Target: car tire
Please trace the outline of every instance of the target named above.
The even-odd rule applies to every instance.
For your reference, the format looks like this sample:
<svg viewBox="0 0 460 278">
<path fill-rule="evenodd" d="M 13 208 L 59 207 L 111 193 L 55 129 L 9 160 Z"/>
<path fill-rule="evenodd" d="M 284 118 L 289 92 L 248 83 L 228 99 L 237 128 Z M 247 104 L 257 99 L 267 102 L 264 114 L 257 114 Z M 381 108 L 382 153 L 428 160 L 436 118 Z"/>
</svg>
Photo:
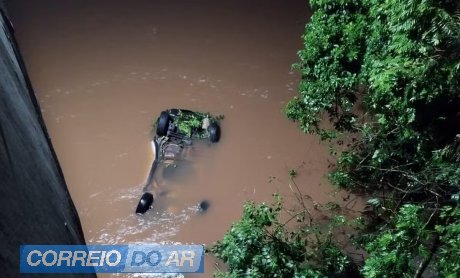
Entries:
<svg viewBox="0 0 460 278">
<path fill-rule="evenodd" d="M 221 133 L 220 128 L 220 126 L 216 123 L 211 123 L 208 128 L 209 136 L 211 142 L 214 143 L 218 142 L 220 138 Z"/>
<path fill-rule="evenodd" d="M 171 120 L 168 112 L 165 111 L 161 112 L 161 113 L 159 118 L 157 124 L 156 132 L 158 136 L 165 136 L 167 133 L 169 127 L 170 121 Z"/>
<path fill-rule="evenodd" d="M 210 205 L 209 201 L 205 200 L 204 200 L 200 202 L 199 201 L 198 207 L 198 211 L 199 213 L 203 213 L 207 211 Z"/>
<path fill-rule="evenodd" d="M 152 194 L 148 192 L 145 192 L 142 196 L 140 200 L 136 209 L 136 213 L 143 214 L 147 211 L 149 210 L 153 203 L 154 199 Z"/>
</svg>

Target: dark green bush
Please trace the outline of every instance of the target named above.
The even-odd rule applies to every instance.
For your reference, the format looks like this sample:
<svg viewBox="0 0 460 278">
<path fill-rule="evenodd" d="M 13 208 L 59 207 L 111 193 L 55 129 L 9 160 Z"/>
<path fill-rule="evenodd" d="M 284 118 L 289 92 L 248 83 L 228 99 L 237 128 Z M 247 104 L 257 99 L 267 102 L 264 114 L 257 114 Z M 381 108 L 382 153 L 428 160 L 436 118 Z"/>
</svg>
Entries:
<svg viewBox="0 0 460 278">
<path fill-rule="evenodd" d="M 224 277 L 306 277 L 303 275 L 307 273 L 313 277 L 321 277 L 319 272 L 314 269 L 302 265 L 305 260 L 305 246 L 300 237 L 291 237 L 285 230 L 283 226 L 278 221 L 279 212 L 281 211 L 281 203 L 279 199 L 272 207 L 263 203 L 259 205 L 249 202 L 245 204 L 242 218 L 238 222 L 234 223 L 222 241 L 213 246 L 212 252 L 229 265 L 229 273 L 219 273 Z"/>
<path fill-rule="evenodd" d="M 299 226 L 288 230 L 285 223 L 280 223 L 281 199 L 275 194 L 275 203 L 270 205 L 263 203 L 257 205 L 251 202 L 245 204 L 242 218 L 233 225 L 221 241 L 217 242 L 211 249 L 214 254 L 228 264 L 228 272 L 217 272 L 216 277 L 256 277 L 260 278 L 267 277 L 319 277 L 338 276 L 350 270 L 352 265 L 349 259 L 333 240 L 333 230 L 344 223 L 343 217 L 338 217 L 328 225 L 324 226 L 312 222 L 304 217 L 300 217 L 305 211 L 296 213 L 292 220 L 296 218 Z"/>
<path fill-rule="evenodd" d="M 286 116 L 298 122 L 302 130 L 320 135 L 324 139 L 333 139 L 345 132 L 354 134 L 349 147 L 338 156 L 336 169 L 329 175 L 331 182 L 341 187 L 374 195 L 371 201 L 373 228 L 363 235 L 370 255 L 362 272 L 369 277 L 392 277 L 402 275 L 421 275 L 429 263 L 416 266 L 414 260 L 437 259 L 440 273 L 454 277 L 460 275 L 458 256 L 450 256 L 454 250 L 458 250 L 459 238 L 453 239 L 452 234 L 458 235 L 458 218 L 450 217 L 451 223 L 445 223 L 439 212 L 459 202 L 460 185 L 460 2 L 451 0 L 439 1 L 417 0 L 400 1 L 392 0 L 360 0 L 356 1 L 310 1 L 315 10 L 304 36 L 304 49 L 299 52 L 300 61 L 296 66 L 302 75 L 298 94 L 286 107 Z M 330 128 L 320 124 L 326 116 L 332 124 Z M 422 209 L 431 213 L 422 213 Z"/>
<path fill-rule="evenodd" d="M 298 53 L 300 60 L 295 66 L 301 74 L 298 95 L 289 102 L 285 109 L 286 115 L 297 123 L 303 131 L 316 134 L 332 143 L 339 139 L 348 143 L 347 148 L 339 153 L 335 170 L 329 174 L 331 182 L 343 188 L 370 195 L 368 212 L 356 245 L 367 250 L 368 256 L 360 270 L 365 277 L 420 277 L 427 269 L 444 277 L 460 277 L 460 92 L 460 0 L 310 0 L 314 13 L 303 34 L 304 48 Z M 255 277 L 290 277 L 307 269 L 323 275 L 332 275 L 328 266 L 345 264 L 339 262 L 344 257 L 331 237 L 317 246 L 326 246 L 327 253 L 319 247 L 315 249 L 317 256 L 298 256 L 303 245 L 294 238 L 285 237 L 268 231 L 266 226 L 275 216 L 262 208 L 251 206 L 246 208 L 242 220 L 234 226 L 214 251 L 229 264 L 232 277 L 248 276 L 256 271 Z M 275 257 L 268 263 L 260 259 L 262 252 Z"/>
</svg>

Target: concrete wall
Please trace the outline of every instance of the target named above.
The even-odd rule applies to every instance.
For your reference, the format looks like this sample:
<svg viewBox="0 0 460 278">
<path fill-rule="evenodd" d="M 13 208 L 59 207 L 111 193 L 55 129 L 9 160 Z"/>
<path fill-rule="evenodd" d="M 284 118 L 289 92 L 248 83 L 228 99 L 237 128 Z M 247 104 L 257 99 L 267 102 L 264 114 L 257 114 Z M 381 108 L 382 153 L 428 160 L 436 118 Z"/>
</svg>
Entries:
<svg viewBox="0 0 460 278">
<path fill-rule="evenodd" d="M 77 213 L 68 192 L 63 175 L 47 134 L 40 111 L 14 40 L 13 31 L 3 11 L 0 21 L 0 277 L 12 277 L 19 276 L 19 248 L 21 244 L 84 244 L 84 239 Z"/>
</svg>

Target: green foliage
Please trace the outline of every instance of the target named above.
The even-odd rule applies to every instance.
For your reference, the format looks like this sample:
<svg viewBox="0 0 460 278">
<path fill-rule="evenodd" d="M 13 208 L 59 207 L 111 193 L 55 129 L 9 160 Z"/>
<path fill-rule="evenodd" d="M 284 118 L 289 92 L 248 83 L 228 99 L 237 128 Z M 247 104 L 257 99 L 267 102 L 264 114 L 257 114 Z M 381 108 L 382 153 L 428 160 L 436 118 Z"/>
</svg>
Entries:
<svg viewBox="0 0 460 278">
<path fill-rule="evenodd" d="M 440 245 L 438 265 L 439 270 L 443 277 L 448 277 L 452 278 L 460 276 L 460 209 L 457 205 L 456 207 L 446 206 L 441 213 L 441 219 L 444 221 L 445 225 L 437 225 L 436 230 L 440 235 Z"/>
<path fill-rule="evenodd" d="M 384 185 L 398 183 L 402 190 L 438 192 L 442 190 L 452 191 L 450 187 L 458 185 L 460 174 L 453 152 L 445 153 L 442 159 L 435 159 L 434 154 L 447 148 L 454 149 L 456 135 L 460 133 L 459 120 L 460 96 L 458 92 L 460 78 L 460 10 L 458 1 L 440 1 L 436 3 L 430 1 L 416 0 L 407 1 L 383 0 L 326 1 L 310 1 L 315 11 L 303 37 L 305 48 L 299 52 L 300 62 L 295 66 L 300 70 L 302 78 L 299 87 L 299 95 L 289 102 L 285 110 L 288 117 L 298 122 L 303 131 L 316 133 L 324 139 L 336 138 L 338 132 L 348 131 L 360 133 L 360 139 L 354 142 L 352 149 L 342 154 L 337 165 L 337 172 L 330 175 L 333 183 L 345 187 L 372 191 Z M 320 122 L 327 115 L 333 125 L 333 129 L 321 127 Z M 366 110 L 357 109 L 357 103 Z"/>
<path fill-rule="evenodd" d="M 298 53 L 300 60 L 295 66 L 301 73 L 298 96 L 294 97 L 285 108 L 286 116 L 297 122 L 303 131 L 317 134 L 323 139 L 332 140 L 347 131 L 355 134 L 347 149 L 339 153 L 335 170 L 328 175 L 332 183 L 341 187 L 370 194 L 368 219 L 360 237 L 367 240 L 365 246 L 369 254 L 362 271 L 368 277 L 421 276 L 433 258 L 438 272 L 447 277 L 460 277 L 458 208 L 452 206 L 460 197 L 460 1 L 404 0 L 316 0 L 310 2 L 314 12 L 303 36 L 305 48 Z M 322 119 L 328 119 L 332 125 L 322 125 Z"/>
<path fill-rule="evenodd" d="M 234 223 L 222 241 L 213 246 L 212 252 L 229 265 L 229 277 L 298 277 L 305 271 L 300 265 L 304 260 L 304 247 L 301 241 L 297 238 L 289 238 L 283 227 L 277 223 L 278 216 L 281 209 L 281 203 L 279 197 L 273 207 L 265 204 L 256 205 L 253 203 L 245 203 L 243 215 L 240 221 Z"/>
<path fill-rule="evenodd" d="M 367 277 L 421 277 L 426 269 L 446 277 L 460 277 L 460 157 L 460 1 L 456 0 L 310 0 L 314 13 L 303 34 L 304 48 L 298 54 L 300 60 L 295 66 L 300 72 L 299 94 L 286 105 L 285 110 L 287 117 L 297 122 L 302 131 L 319 135 L 322 139 L 331 141 L 347 133 L 355 133 L 347 149 L 340 151 L 332 150 L 332 154 L 339 153 L 335 170 L 329 174 L 330 182 L 344 188 L 370 194 L 367 213 L 355 222 L 361 233 L 356 238 L 357 248 L 362 247 L 369 253 L 360 272 Z M 343 218 L 335 216 L 327 226 L 309 223 L 289 234 L 278 220 L 280 204 L 273 206 L 247 204 L 242 219 L 234 224 L 223 240 L 214 247 L 214 252 L 230 266 L 226 277 L 311 277 L 343 274 L 350 262 L 334 239 L 333 227 L 344 222 Z M 293 218 L 303 223 L 307 217 L 305 205 Z M 332 125 L 322 123 L 327 118 Z M 303 198 L 297 198 L 303 204 Z"/>
<path fill-rule="evenodd" d="M 215 244 L 211 249 L 214 254 L 228 264 L 229 269 L 227 273 L 219 272 L 216 277 L 327 277 L 334 274 L 344 273 L 349 266 L 350 262 L 333 240 L 332 232 L 334 228 L 343 224 L 345 220 L 339 217 L 324 228 L 316 224 L 302 225 L 290 232 L 286 229 L 286 223 L 279 223 L 279 215 L 282 209 L 281 204 L 281 199 L 275 195 L 275 203 L 271 205 L 263 203 L 257 205 L 251 202 L 245 204 L 242 218 L 238 222 L 234 223 L 223 239 Z"/>
<path fill-rule="evenodd" d="M 203 120 L 208 117 L 207 116 L 206 114 L 198 113 L 182 113 L 182 110 L 175 118 L 175 123 L 180 132 L 184 133 L 190 137 L 191 136 L 193 131 L 198 129 L 201 128 Z"/>
<path fill-rule="evenodd" d="M 369 257 L 366 261 L 363 270 L 365 277 L 394 277 L 398 276 L 407 277 L 413 277 L 415 273 L 415 259 L 425 257 L 428 252 L 428 248 L 424 246 L 423 242 L 429 241 L 431 238 L 430 233 L 425 229 L 421 214 L 423 208 L 415 205 L 404 205 L 395 217 L 394 223 L 389 223 L 381 227 L 381 231 L 372 241 L 367 244 L 366 249 L 369 253 Z"/>
<path fill-rule="evenodd" d="M 363 81 L 359 74 L 365 48 L 365 44 L 368 21 L 367 20 L 367 6 L 365 1 L 310 1 L 311 6 L 316 9 L 311 19 L 311 23 L 307 25 L 304 37 L 305 50 L 299 51 L 300 62 L 294 66 L 301 70 L 302 80 L 299 86 L 300 96 L 293 99 L 287 106 L 286 113 L 289 118 L 298 121 L 302 130 L 312 132 L 323 133 L 324 138 L 329 138 L 330 130 L 320 130 L 319 125 L 323 113 L 327 113 L 334 125 L 339 130 L 352 129 L 356 118 L 351 112 L 356 98 L 355 93 Z"/>
<path fill-rule="evenodd" d="M 460 277 L 460 210 L 458 206 L 453 207 L 448 205 L 437 211 L 429 213 L 420 205 L 406 204 L 384 225 L 380 226 L 379 231 L 369 237 L 365 247 L 369 255 L 362 270 L 365 277 L 414 277 L 416 271 L 420 269 L 420 262 L 430 262 L 432 256 L 436 256 L 436 261 L 432 267 L 432 272 L 436 266 L 438 272 L 444 277 Z M 437 224 L 433 226 L 434 217 L 439 217 Z"/>
<path fill-rule="evenodd" d="M 189 137 L 205 138 L 209 137 L 208 131 L 202 128 L 203 120 L 207 118 L 212 123 L 218 123 L 219 121 L 225 119 L 223 115 L 214 116 L 209 113 L 195 112 L 186 112 L 179 110 L 177 115 L 174 118 L 174 122 L 180 132 L 187 135 Z M 154 122 L 154 129 L 155 130 L 157 122 Z"/>
</svg>

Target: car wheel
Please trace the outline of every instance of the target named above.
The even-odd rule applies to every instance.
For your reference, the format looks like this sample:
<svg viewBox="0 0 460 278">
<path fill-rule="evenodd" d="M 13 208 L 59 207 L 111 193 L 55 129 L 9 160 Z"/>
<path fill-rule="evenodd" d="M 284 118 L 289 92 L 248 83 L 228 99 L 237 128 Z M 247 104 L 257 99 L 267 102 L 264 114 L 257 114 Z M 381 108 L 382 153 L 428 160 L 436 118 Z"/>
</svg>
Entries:
<svg viewBox="0 0 460 278">
<path fill-rule="evenodd" d="M 198 205 L 198 211 L 199 213 L 203 213 L 207 211 L 210 205 L 209 201 L 205 200 L 201 201 Z"/>
<path fill-rule="evenodd" d="M 148 192 L 147 192 L 143 194 L 140 200 L 136 209 L 136 213 L 144 214 L 145 212 L 149 210 L 153 203 L 154 199 L 152 194 Z"/>
<path fill-rule="evenodd" d="M 219 141 L 220 137 L 220 126 L 216 123 L 211 123 L 208 128 L 208 130 L 210 137 L 210 141 L 213 143 L 215 143 Z"/>
<path fill-rule="evenodd" d="M 157 124 L 156 132 L 158 136 L 165 136 L 167 133 L 169 127 L 170 121 L 170 117 L 168 113 L 169 112 L 163 111 L 160 115 Z"/>
</svg>

